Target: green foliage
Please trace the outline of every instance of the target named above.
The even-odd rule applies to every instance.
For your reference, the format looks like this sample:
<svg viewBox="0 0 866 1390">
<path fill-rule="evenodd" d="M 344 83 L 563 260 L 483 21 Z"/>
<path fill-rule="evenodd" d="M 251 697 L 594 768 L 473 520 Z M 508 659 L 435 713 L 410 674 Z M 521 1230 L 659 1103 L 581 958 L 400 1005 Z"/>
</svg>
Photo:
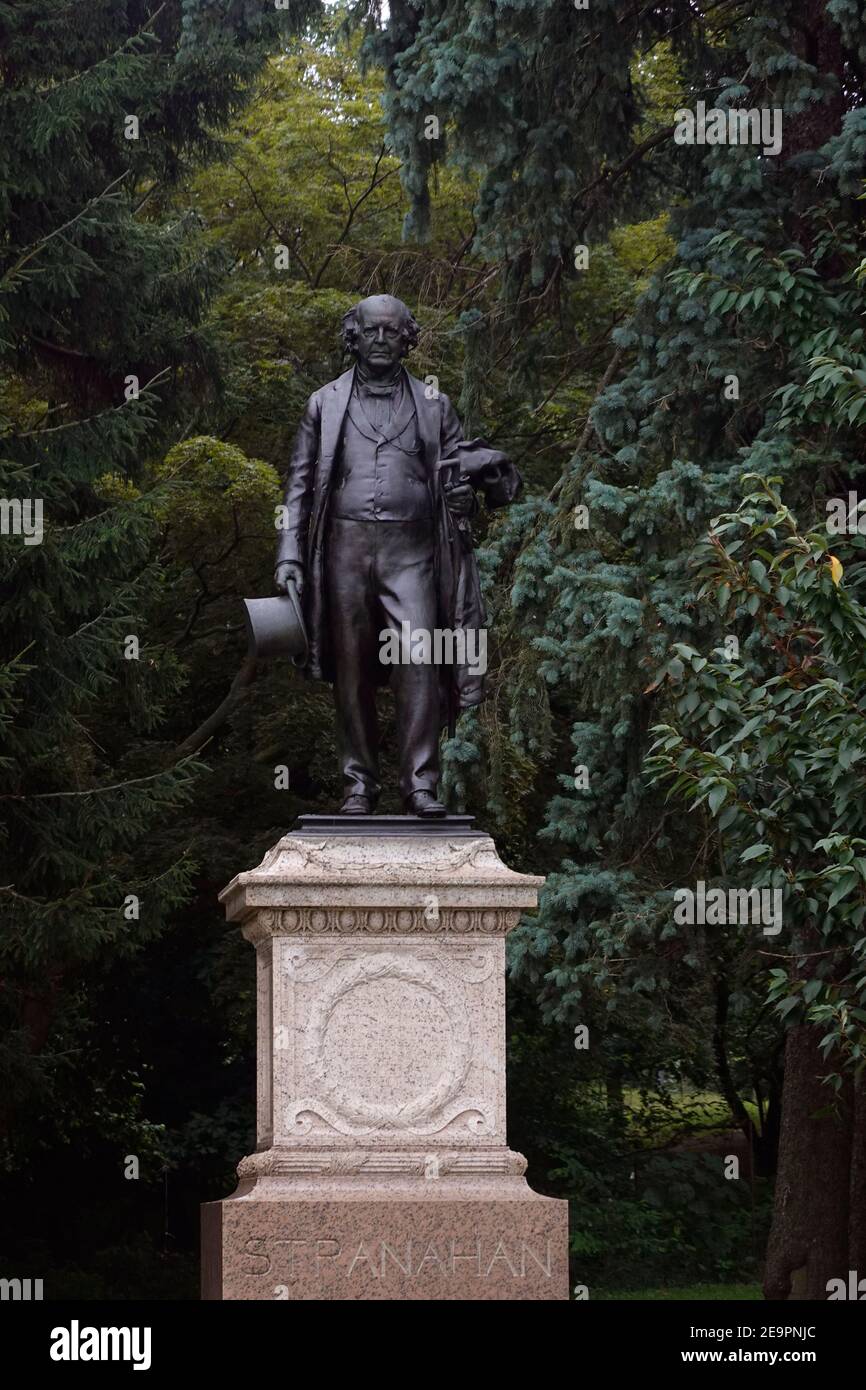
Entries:
<svg viewBox="0 0 866 1390">
<path fill-rule="evenodd" d="M 18 1174 L 52 1146 L 157 1154 L 162 1130 L 144 1113 L 141 1052 L 108 1057 L 98 1021 L 109 978 L 163 935 L 173 914 L 189 897 L 197 862 L 188 836 L 169 829 L 191 800 L 199 765 L 164 745 L 164 720 L 187 679 L 177 653 L 152 621 L 163 601 L 167 575 L 160 540 L 167 512 L 190 524 L 183 490 L 150 471 L 150 461 L 188 427 L 217 374 L 217 338 L 203 322 L 222 258 L 202 243 L 196 216 L 169 211 L 170 194 L 218 147 L 218 131 L 242 106 L 276 32 L 276 18 L 240 0 L 216 10 L 200 0 L 59 7 L 44 0 L 0 8 L 0 496 L 39 500 L 45 516 L 41 543 L 29 544 L 5 527 L 0 544 L 0 759 L 4 781 L 0 843 L 3 912 L 2 1085 L 7 1101 L 0 1153 L 4 1170 Z M 310 8 L 298 3 L 288 17 L 299 23 Z M 129 138 L 128 115 L 139 118 L 138 138 Z"/>
<path fill-rule="evenodd" d="M 862 961 L 856 924 L 839 938 L 841 913 L 861 910 L 859 814 L 835 823 L 839 795 L 855 797 L 862 730 L 841 731 L 845 681 L 810 693 L 810 721 L 829 715 L 818 782 L 826 803 L 807 807 L 805 783 L 758 785 L 754 824 L 738 850 L 752 859 L 726 853 L 732 798 L 792 743 L 802 703 L 774 709 L 766 748 L 754 724 L 784 663 L 759 581 L 723 616 L 703 595 L 694 553 L 714 518 L 737 512 L 744 474 L 781 478 L 785 500 L 809 534 L 824 524 L 826 502 L 862 479 L 863 292 L 862 183 L 866 132 L 862 79 L 866 24 L 850 0 L 810 9 L 794 3 L 716 9 L 709 15 L 675 3 L 640 12 L 611 0 L 574 15 L 566 6 L 431 2 L 396 7 L 384 33 L 368 40 L 387 68 L 389 118 L 414 204 L 413 230 L 425 230 L 427 171 L 438 160 L 470 165 L 479 177 L 476 244 L 500 258 L 503 299 L 520 331 L 543 301 L 570 302 L 573 247 L 668 207 L 672 252 L 643 285 L 634 310 L 606 330 L 582 398 L 570 397 L 574 451 L 553 481 L 530 461 L 527 497 L 488 537 L 484 569 L 498 646 L 491 701 L 450 749 L 449 783 L 468 808 L 485 811 L 518 867 L 548 874 L 538 913 L 509 938 L 512 979 L 534 994 L 547 1021 L 588 1024 L 604 1071 L 619 1053 L 626 1070 L 668 1055 L 693 1085 L 718 1084 L 766 1173 L 775 1170 L 785 1024 L 817 1003 L 832 1084 L 842 1090 L 841 1065 L 860 1062 Z M 807 873 L 799 904 L 834 902 L 826 940 L 819 919 L 776 944 L 750 927 L 705 928 L 675 921 L 671 889 L 696 881 L 755 884 L 758 871 L 787 881 Z M 747 144 L 676 146 L 667 125 L 673 103 L 693 109 L 699 99 L 709 106 L 772 109 L 783 116 L 783 150 L 774 158 Z M 698 794 L 666 802 L 643 768 L 653 725 L 683 726 L 691 718 Z M 715 709 L 700 686 L 726 633 L 738 636 L 745 677 L 729 709 Z M 858 623 L 834 604 L 834 572 L 825 566 L 816 592 L 838 637 Z M 428 109 L 447 117 L 447 140 L 424 146 L 421 122 Z M 795 955 L 793 967 L 767 997 L 769 951 Z M 805 824 L 772 818 L 790 790 Z M 699 763 L 717 754 L 716 727 L 737 768 Z M 795 1269 L 798 1251 L 782 1220 L 778 1246 Z M 709 663 L 685 679 L 683 647 Z M 789 863 L 787 835 L 812 839 Z M 663 81 L 641 92 L 656 54 Z M 786 1173 L 796 1171 L 788 1131 Z M 745 771 L 739 754 L 764 759 Z"/>
<path fill-rule="evenodd" d="M 388 79 L 385 107 L 396 150 L 403 162 L 402 181 L 412 200 L 406 235 L 426 237 L 430 226 L 429 174 L 448 158 L 459 168 L 483 171 L 475 210 L 481 247 L 494 259 L 526 256 L 517 273 L 540 285 L 558 259 L 569 262 L 578 231 L 592 219 L 594 233 L 604 232 L 644 186 L 641 172 L 627 185 L 599 174 L 599 167 L 618 165 L 630 152 L 633 135 L 648 108 L 666 105 L 677 83 L 668 66 L 659 84 L 650 61 L 635 65 L 635 53 L 670 35 L 676 45 L 688 31 L 686 5 L 623 13 L 615 0 L 598 0 L 587 13 L 553 0 L 513 3 L 449 0 L 433 4 L 412 4 L 397 0 L 383 29 L 368 23 L 365 53 L 385 69 Z M 440 121 L 440 138 L 429 139 L 425 123 L 432 114 Z"/>
<path fill-rule="evenodd" d="M 718 831 L 719 865 L 727 883 L 782 889 L 786 929 L 782 954 L 789 964 L 772 969 L 770 997 L 787 1023 L 807 1021 L 826 1025 L 821 1054 L 862 1073 L 866 1040 L 866 866 L 861 765 L 866 752 L 866 724 L 861 706 L 866 674 L 866 608 L 859 600 L 865 539 L 858 534 L 828 537 L 827 530 L 802 533 L 771 479 L 746 496 L 737 512 L 715 519 L 707 541 L 696 552 L 702 596 L 731 621 L 748 617 L 776 658 L 771 668 L 753 659 L 731 659 L 723 647 L 707 657 L 681 643 L 666 675 L 675 690 L 675 724 L 654 728 L 657 739 L 646 767 L 693 811 L 705 803 Z M 839 1090 L 842 1076 L 831 1069 L 830 1083 Z M 844 563 L 852 584 L 840 582 Z"/>
<path fill-rule="evenodd" d="M 766 1010 L 754 938 L 708 939 L 672 924 L 670 885 L 722 873 L 707 803 L 690 816 L 660 802 L 641 772 L 650 727 L 670 701 L 670 644 L 716 641 L 719 621 L 703 602 L 689 556 L 712 517 L 737 507 L 743 471 L 783 475 L 793 505 L 814 515 L 828 492 L 858 474 L 856 372 L 861 370 L 859 176 L 866 127 L 853 91 L 840 103 L 833 73 L 809 66 L 792 13 L 719 16 L 711 33 L 700 32 L 676 5 L 635 20 L 606 5 L 579 17 L 551 5 L 527 9 L 444 6 L 398 11 L 382 39 L 389 66 L 391 120 L 413 176 L 424 164 L 413 119 L 447 90 L 453 131 L 432 157 L 471 154 L 482 180 L 476 214 L 518 276 L 558 255 L 564 282 L 580 227 L 602 227 L 636 194 L 647 210 L 646 183 L 602 179 L 599 192 L 570 203 L 565 193 L 582 182 L 584 161 L 610 169 L 633 155 L 631 167 L 664 177 L 672 191 L 670 261 L 655 266 L 630 319 L 612 330 L 614 378 L 592 407 L 577 451 L 550 492 L 533 491 L 492 536 L 485 564 L 500 652 L 491 707 L 475 716 L 466 741 L 454 748 L 453 786 L 470 806 L 485 805 L 526 866 L 549 871 L 539 917 L 511 938 L 511 960 L 553 1018 L 582 1019 L 601 1010 L 614 1034 L 631 1026 L 635 1006 L 658 1047 L 663 1032 L 682 1025 L 683 1055 L 707 1065 L 705 1047 L 685 1045 L 690 1020 L 708 1040 L 718 1007 L 727 1012 L 719 1044 L 745 1089 L 774 1087 L 780 1036 Z M 650 150 L 637 149 L 639 111 L 623 97 L 605 130 L 585 121 L 578 140 L 569 122 L 593 81 L 606 87 L 593 111 L 612 101 L 637 39 L 628 22 L 657 26 L 641 33 L 644 72 L 654 52 L 668 67 L 655 101 L 656 133 L 675 103 L 711 93 L 716 104 L 779 106 L 787 131 L 784 169 L 747 146 L 687 149 L 661 139 Z M 570 171 L 561 179 L 538 94 L 549 72 L 502 76 L 509 45 L 526 54 L 555 51 L 557 42 L 572 56 L 574 77 L 543 108 L 579 148 L 561 156 Z M 739 629 L 749 660 L 771 675 L 776 653 L 747 610 Z M 526 817 L 527 768 L 533 767 L 542 845 L 514 837 L 516 800 Z M 834 8 L 825 23 L 853 51 L 864 39 L 851 14 Z M 573 524 L 578 503 L 589 509 L 588 530 Z M 490 150 L 480 143 L 495 121 L 499 132 Z M 588 769 L 588 786 L 575 786 L 574 768 Z M 731 372 L 737 374 L 737 396 L 724 395 Z M 575 28 L 590 25 L 597 50 Z M 467 56 L 453 67 L 458 38 Z M 748 71 L 743 85 L 724 76 Z"/>
<path fill-rule="evenodd" d="M 675 1279 L 730 1282 L 747 1278 L 759 1269 L 759 1256 L 769 1223 L 768 1185 L 761 1184 L 753 1210 L 753 1195 L 743 1180 L 725 1180 L 723 1159 L 699 1154 L 670 1156 L 658 1153 L 634 1169 L 624 1191 L 592 1192 L 592 1201 L 574 1200 L 570 1205 L 571 1248 L 578 1282 L 594 1287 L 640 1288 L 648 1281 L 671 1282 Z"/>
</svg>

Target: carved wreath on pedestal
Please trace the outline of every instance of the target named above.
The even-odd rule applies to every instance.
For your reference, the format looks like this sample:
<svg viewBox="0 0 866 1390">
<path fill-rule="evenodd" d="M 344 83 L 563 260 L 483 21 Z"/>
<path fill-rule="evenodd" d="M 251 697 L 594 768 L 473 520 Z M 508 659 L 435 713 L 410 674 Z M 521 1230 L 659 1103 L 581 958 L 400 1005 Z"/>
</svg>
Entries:
<svg viewBox="0 0 866 1390">
<path fill-rule="evenodd" d="M 342 1133 L 361 1134 L 384 1130 L 403 1131 L 415 1134 L 437 1132 L 464 1111 L 475 1112 L 469 1126 L 481 1133 L 488 1127 L 472 1102 L 455 1102 L 466 1082 L 471 1062 L 470 1028 L 466 1010 L 461 1000 L 445 985 L 433 964 L 420 959 L 379 952 L 342 962 L 313 1007 L 306 1031 L 305 1050 L 308 1074 L 315 1082 L 314 1095 L 291 1104 L 287 1116 L 289 1133 L 308 1134 L 313 1124 L 304 1114 L 315 1114 Z M 393 1104 L 371 1103 L 328 1075 L 325 1058 L 326 1033 L 335 1008 L 351 991 L 372 980 L 399 979 L 431 993 L 446 1013 L 450 1027 L 449 1055 L 435 1084 L 417 1097 Z"/>
</svg>

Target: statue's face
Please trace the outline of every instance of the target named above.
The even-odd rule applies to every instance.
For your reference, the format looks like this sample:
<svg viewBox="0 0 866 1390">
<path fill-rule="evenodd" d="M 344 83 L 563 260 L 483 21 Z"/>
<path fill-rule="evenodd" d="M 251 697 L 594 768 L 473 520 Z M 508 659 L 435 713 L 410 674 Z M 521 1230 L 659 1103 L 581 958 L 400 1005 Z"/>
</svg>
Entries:
<svg viewBox="0 0 866 1390">
<path fill-rule="evenodd" d="M 357 356 L 366 369 L 373 375 L 386 375 L 393 370 L 404 354 L 403 317 L 399 309 L 392 305 L 365 301 L 358 308 Z"/>
</svg>

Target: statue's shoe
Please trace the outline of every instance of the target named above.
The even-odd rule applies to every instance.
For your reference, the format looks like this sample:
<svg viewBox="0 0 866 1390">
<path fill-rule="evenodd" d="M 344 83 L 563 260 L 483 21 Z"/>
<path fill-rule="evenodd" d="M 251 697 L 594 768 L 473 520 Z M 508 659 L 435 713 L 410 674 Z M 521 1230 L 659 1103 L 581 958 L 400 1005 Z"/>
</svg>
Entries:
<svg viewBox="0 0 866 1390">
<path fill-rule="evenodd" d="M 447 813 L 446 807 L 429 791 L 421 790 L 412 794 L 405 799 L 405 809 L 407 814 L 428 818 L 446 817 Z"/>
<path fill-rule="evenodd" d="M 373 799 L 362 794 L 351 794 L 342 804 L 339 814 L 344 815 L 369 815 L 373 814 L 374 804 Z"/>
</svg>

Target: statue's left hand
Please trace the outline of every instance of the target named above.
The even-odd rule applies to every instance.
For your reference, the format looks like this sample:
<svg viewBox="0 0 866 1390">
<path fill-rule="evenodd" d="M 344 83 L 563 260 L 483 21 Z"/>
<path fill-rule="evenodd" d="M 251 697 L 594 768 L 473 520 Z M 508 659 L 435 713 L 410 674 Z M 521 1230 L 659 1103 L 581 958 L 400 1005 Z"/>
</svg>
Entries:
<svg viewBox="0 0 866 1390">
<path fill-rule="evenodd" d="M 456 516 L 468 517 L 474 514 L 476 507 L 476 501 L 474 491 L 470 484 L 461 482 L 450 486 L 446 486 L 444 490 L 447 505 L 451 513 Z"/>
</svg>

